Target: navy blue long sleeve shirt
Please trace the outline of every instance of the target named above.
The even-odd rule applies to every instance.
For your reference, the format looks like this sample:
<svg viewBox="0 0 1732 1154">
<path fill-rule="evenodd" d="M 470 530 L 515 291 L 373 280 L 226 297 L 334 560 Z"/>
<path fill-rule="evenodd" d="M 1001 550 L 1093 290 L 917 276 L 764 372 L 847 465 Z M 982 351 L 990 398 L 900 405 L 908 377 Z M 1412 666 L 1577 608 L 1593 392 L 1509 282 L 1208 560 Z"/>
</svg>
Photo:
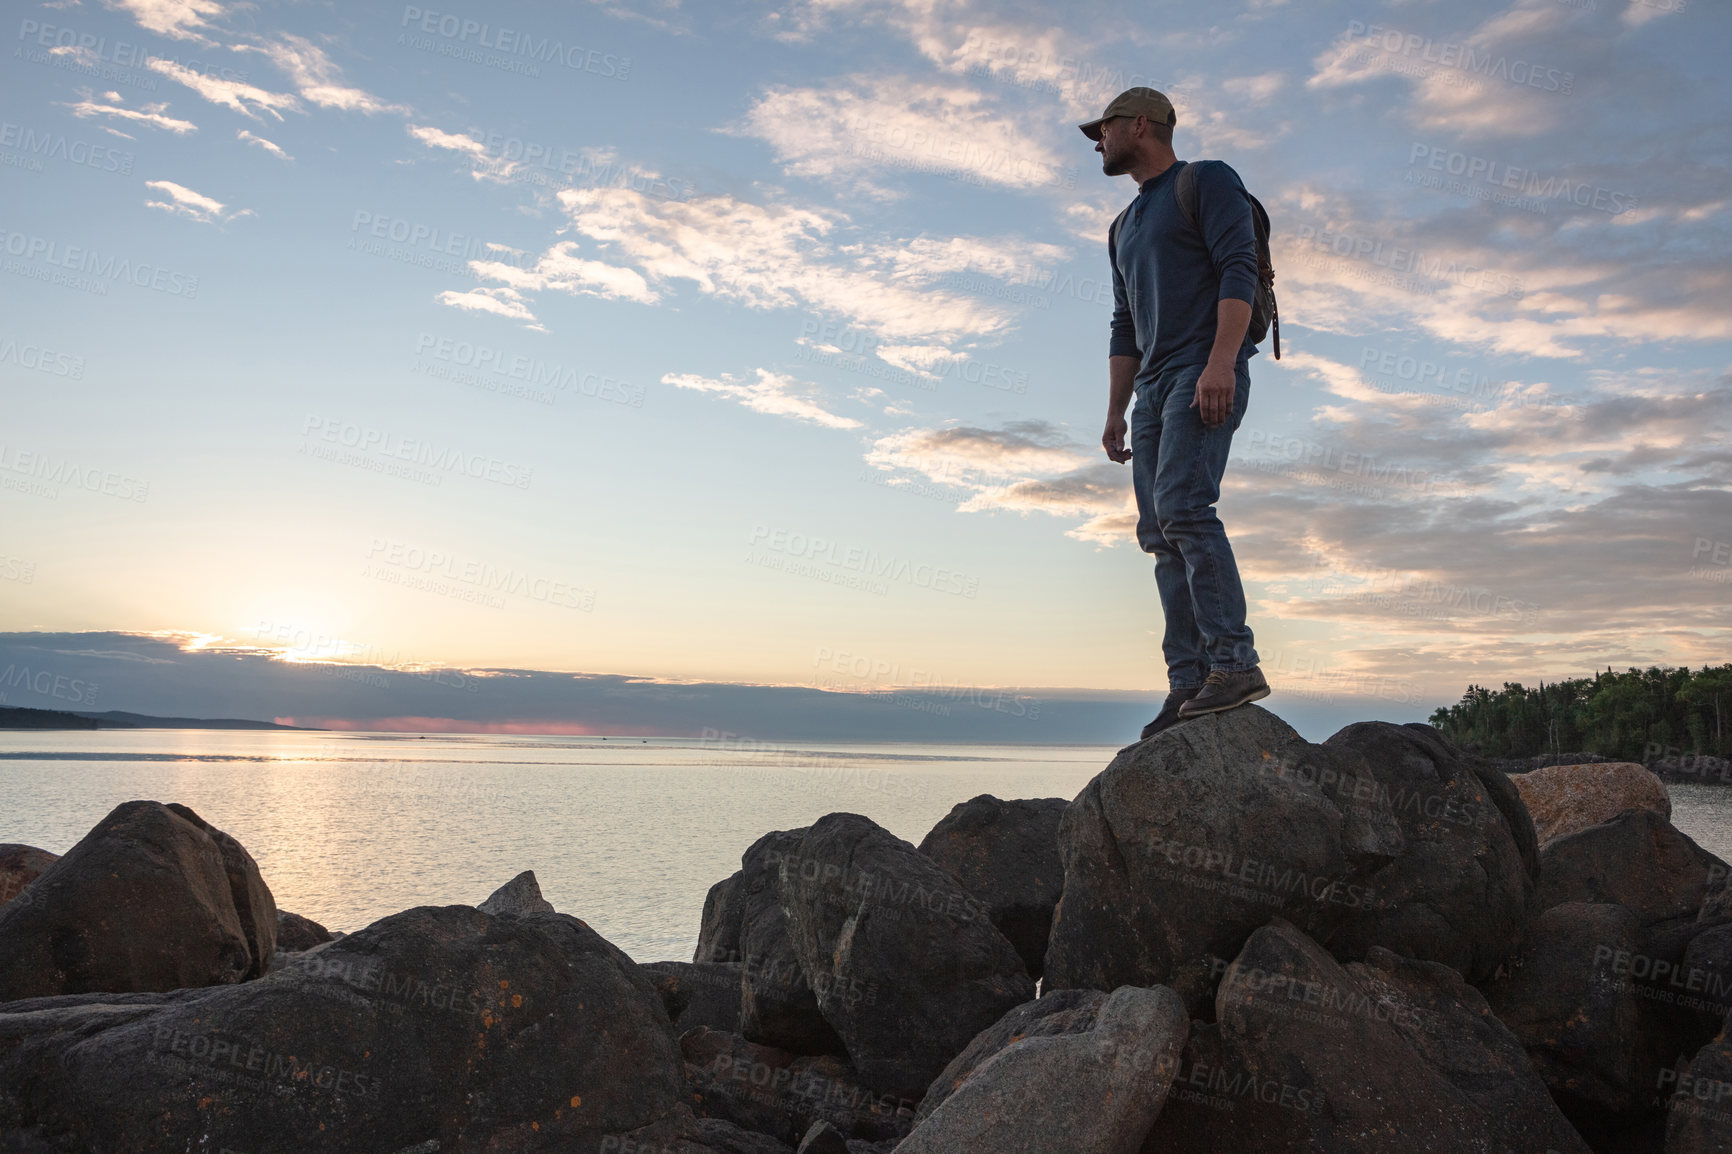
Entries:
<svg viewBox="0 0 1732 1154">
<path fill-rule="evenodd" d="M 1207 363 L 1216 335 L 1219 300 L 1235 299 L 1253 303 L 1259 272 L 1250 202 L 1236 172 L 1224 162 L 1203 163 L 1196 177 L 1198 227 L 1193 228 L 1185 219 L 1175 197 L 1176 178 L 1186 162 L 1178 162 L 1143 184 L 1136 198 L 1124 211 L 1107 241 L 1115 294 L 1109 355 L 1138 357 L 1141 362 L 1136 379 L 1138 385 L 1151 382 L 1164 370 Z M 1256 353 L 1248 336 L 1239 353 L 1240 361 Z"/>
</svg>

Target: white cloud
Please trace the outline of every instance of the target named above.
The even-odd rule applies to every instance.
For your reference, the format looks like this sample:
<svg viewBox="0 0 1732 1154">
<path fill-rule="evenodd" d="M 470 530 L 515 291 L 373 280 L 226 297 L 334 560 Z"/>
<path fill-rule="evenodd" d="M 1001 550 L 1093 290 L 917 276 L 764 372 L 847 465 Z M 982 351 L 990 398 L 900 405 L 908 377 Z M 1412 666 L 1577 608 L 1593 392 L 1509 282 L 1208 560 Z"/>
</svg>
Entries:
<svg viewBox="0 0 1732 1154">
<path fill-rule="evenodd" d="M 1036 513 L 1082 521 L 1065 532 L 1069 537 L 1103 546 L 1122 544 L 1133 535 L 1136 517 L 1128 467 L 1105 461 L 1100 450 L 1079 444 L 1046 421 L 1026 420 L 991 428 L 964 426 L 910 429 L 878 438 L 864 458 L 868 465 L 882 471 L 912 475 L 958 488 L 958 512 L 1006 511 L 1021 514 Z"/>
<path fill-rule="evenodd" d="M 435 127 L 410 124 L 406 126 L 407 133 L 416 140 L 430 147 L 457 151 L 477 159 L 485 156 L 485 147 L 481 142 L 460 134 L 448 133 Z"/>
<path fill-rule="evenodd" d="M 81 101 L 63 103 L 77 117 L 84 119 L 101 116 L 149 126 L 180 135 L 197 131 L 197 124 L 166 115 L 167 102 L 144 105 L 141 109 L 124 108 L 121 96 L 114 92 L 104 93 L 99 100 L 88 90 L 80 90 Z"/>
<path fill-rule="evenodd" d="M 326 52 L 303 37 L 282 32 L 275 41 L 239 50 L 260 52 L 289 77 L 301 96 L 315 106 L 371 114 L 386 112 L 408 115 L 412 110 L 405 105 L 389 102 L 360 89 L 343 84 L 341 70 L 330 59 Z"/>
<path fill-rule="evenodd" d="M 1394 330 L 1415 327 L 1450 343 L 1515 355 L 1584 361 L 1599 342 L 1720 341 L 1732 336 L 1732 316 L 1718 303 L 1732 293 L 1732 272 L 1711 222 L 1669 209 L 1639 221 L 1634 213 L 1610 215 L 1555 198 L 1544 215 L 1507 209 L 1495 213 L 1479 198 L 1451 205 L 1444 197 L 1430 214 L 1414 214 L 1408 202 L 1429 193 L 1405 182 L 1370 191 L 1324 190 L 1298 183 L 1267 199 L 1281 224 L 1271 236 L 1284 318 L 1327 333 L 1362 334 L 1370 323 Z M 1699 175 L 1682 171 L 1664 195 L 1680 204 L 1700 200 Z M 1624 190 L 1634 179 L 1610 174 L 1598 180 Z M 1572 185 L 1593 191 L 1597 180 L 1571 173 Z M 1543 174 L 1551 184 L 1564 187 L 1552 172 Z"/>
<path fill-rule="evenodd" d="M 146 181 L 146 187 L 165 194 L 169 200 L 147 200 L 145 205 L 203 223 L 222 223 L 254 214 L 251 209 L 230 213 L 223 203 L 172 181 Z"/>
<path fill-rule="evenodd" d="M 760 368 L 755 371 L 757 380 L 750 381 L 727 374 L 718 379 L 689 374 L 667 373 L 661 381 L 680 388 L 721 395 L 738 401 L 748 409 L 767 414 L 786 417 L 834 429 L 861 428 L 861 421 L 831 413 L 818 401 L 819 390 L 817 385 L 798 381 L 791 376 Z"/>
<path fill-rule="evenodd" d="M 1662 16 L 1684 12 L 1688 0 L 1628 0 L 1620 16 L 1623 23 L 1631 27 L 1638 27 Z"/>
<path fill-rule="evenodd" d="M 844 214 L 775 202 L 759 205 L 722 194 L 681 201 L 651 199 L 626 189 L 564 189 L 557 196 L 574 230 L 632 269 L 635 279 L 615 284 L 616 295 L 649 302 L 659 298 L 654 287 L 675 280 L 691 281 L 700 292 L 760 309 L 805 308 L 825 315 L 849 318 L 857 326 L 894 343 L 951 345 L 999 338 L 1013 327 L 1013 310 L 935 284 L 942 272 L 988 258 L 970 245 L 954 251 L 939 245 L 927 264 L 903 251 L 911 243 L 901 239 L 864 240 Z M 606 267 L 599 261 L 583 266 L 586 276 L 573 283 L 549 280 L 547 287 L 568 292 L 594 288 Z M 570 241 L 549 250 L 558 266 L 580 264 Z M 534 287 L 516 271 L 497 270 L 502 281 Z M 1006 242 L 1011 250 L 1032 252 L 1018 242 Z"/>
<path fill-rule="evenodd" d="M 242 129 L 237 132 L 237 139 L 243 142 L 253 144 L 282 159 L 287 160 L 293 159 L 279 146 L 273 142 L 257 135 L 248 130 Z"/>
<path fill-rule="evenodd" d="M 128 12 L 144 29 L 169 38 L 191 40 L 204 44 L 212 43 L 203 33 L 210 29 L 210 19 L 224 15 L 223 5 L 217 0 L 103 0 L 108 7 Z"/>
<path fill-rule="evenodd" d="M 505 261 L 472 260 L 468 266 L 481 277 L 500 282 L 519 292 L 550 290 L 576 295 L 625 300 L 646 304 L 655 304 L 660 298 L 637 271 L 579 257 L 576 242 L 558 242 L 528 268 Z"/>
<path fill-rule="evenodd" d="M 244 82 L 224 79 L 206 75 L 169 60 L 153 58 L 148 61 L 149 68 L 185 86 L 210 102 L 224 106 L 251 119 L 260 120 L 259 112 L 265 112 L 282 121 L 282 111 L 298 109 L 300 103 L 293 94 L 272 92 Z"/>
<path fill-rule="evenodd" d="M 926 81 L 904 76 L 858 76 L 826 88 L 777 87 L 766 91 L 746 114 L 740 131 L 767 142 L 788 174 L 833 181 L 838 179 L 879 196 L 893 195 L 886 186 L 910 175 L 935 174 L 972 184 L 1024 190 L 1074 187 L 1083 148 L 1062 156 L 1030 131 L 1027 119 L 999 111 L 983 92 L 963 85 Z"/>
<path fill-rule="evenodd" d="M 1252 105 L 1263 105 L 1284 89 L 1287 81 L 1286 73 L 1276 70 L 1256 75 L 1225 79 L 1221 86 L 1224 91 Z"/>
<path fill-rule="evenodd" d="M 1042 420 L 1015 422 L 996 429 L 969 426 L 911 429 L 879 438 L 865 457 L 867 464 L 880 469 L 907 469 L 918 473 L 930 480 L 969 486 L 980 491 L 1006 479 L 1056 475 L 1076 468 L 1083 460 L 1073 442 L 1059 430 Z"/>
<path fill-rule="evenodd" d="M 447 306 L 467 311 L 480 312 L 525 322 L 527 327 L 536 331 L 545 331 L 519 293 L 510 288 L 491 288 L 482 287 L 464 292 L 449 290 L 439 293 L 436 299 Z"/>
</svg>

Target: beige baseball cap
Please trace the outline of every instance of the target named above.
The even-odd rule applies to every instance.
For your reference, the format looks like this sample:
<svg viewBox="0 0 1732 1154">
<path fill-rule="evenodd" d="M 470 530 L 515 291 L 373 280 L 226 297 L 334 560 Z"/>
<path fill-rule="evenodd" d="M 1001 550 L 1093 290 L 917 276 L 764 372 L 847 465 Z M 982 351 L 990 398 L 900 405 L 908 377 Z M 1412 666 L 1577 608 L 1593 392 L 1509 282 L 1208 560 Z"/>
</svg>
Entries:
<svg viewBox="0 0 1732 1154">
<path fill-rule="evenodd" d="M 1100 127 L 1105 120 L 1115 117 L 1145 115 L 1153 122 L 1165 124 L 1171 126 L 1176 124 L 1176 113 L 1168 97 L 1159 91 L 1145 87 L 1132 87 L 1122 92 L 1109 103 L 1100 118 L 1077 126 L 1084 135 L 1095 142 L 1101 139 Z"/>
</svg>

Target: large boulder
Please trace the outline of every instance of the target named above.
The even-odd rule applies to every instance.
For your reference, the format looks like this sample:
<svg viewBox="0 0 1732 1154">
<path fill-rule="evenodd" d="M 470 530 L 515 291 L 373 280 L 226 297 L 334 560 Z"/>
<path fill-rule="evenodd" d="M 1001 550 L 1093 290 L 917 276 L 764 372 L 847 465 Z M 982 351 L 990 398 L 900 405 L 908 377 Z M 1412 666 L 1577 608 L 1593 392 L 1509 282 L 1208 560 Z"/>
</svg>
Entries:
<svg viewBox="0 0 1732 1154">
<path fill-rule="evenodd" d="M 307 950 L 333 939 L 333 935 L 323 925 L 303 916 L 284 910 L 278 910 L 276 944 L 278 950 L 295 952 Z"/>
<path fill-rule="evenodd" d="M 1525 1046 L 1534 1067 L 1564 1111 L 1580 1126 L 1603 1129 L 1640 1114 L 1651 1105 L 1658 1069 L 1673 1062 L 1644 1007 L 1632 976 L 1642 958 L 1640 919 L 1625 907 L 1616 904 L 1566 903 L 1547 910 L 1536 920 L 1528 947 L 1514 965 L 1482 986 L 1490 1007 Z"/>
<path fill-rule="evenodd" d="M 986 793 L 955 806 L 925 837 L 917 848 L 952 874 L 973 894 L 985 903 L 989 919 L 1014 946 L 1032 978 L 1041 978 L 1053 914 L 1062 891 L 1065 870 L 1058 846 L 1058 827 L 1069 802 L 1061 798 L 1004 801 Z"/>
<path fill-rule="evenodd" d="M 1541 880 L 1537 897 L 1539 910 L 1568 902 L 1615 903 L 1628 907 L 1645 923 L 1675 918 L 1696 918 L 1709 892 L 1711 878 L 1725 879 L 1728 866 L 1671 825 L 1668 819 L 1649 809 L 1625 810 L 1605 822 L 1551 840 L 1541 851 Z"/>
<path fill-rule="evenodd" d="M 16 843 L 0 843 L 0 905 L 4 905 L 16 897 L 58 859 L 58 855 L 27 845 Z"/>
<path fill-rule="evenodd" d="M 1665 1154 L 1732 1154 L 1732 1040 L 1723 1029 L 1720 1034 L 1696 1053 L 1689 1062 L 1662 1072 L 1659 1085 L 1666 1109 Z"/>
<path fill-rule="evenodd" d="M 642 968 L 655 986 L 676 1032 L 681 1033 L 701 1026 L 729 1033 L 737 1033 L 740 1027 L 741 989 L 741 965 L 728 963 L 709 963 L 703 964 L 666 961 L 644 964 Z"/>
<path fill-rule="evenodd" d="M 277 926 L 276 906 L 255 862 L 239 842 L 182 805 L 135 800 L 121 804 L 30 885 L 30 900 L 0 906 L 0 1001 L 98 991 L 158 991 L 233 983 L 261 977 L 273 959 Z"/>
<path fill-rule="evenodd" d="M 0 1132 L 31 1129 L 60 1145 L 123 1154 L 176 1150 L 377 1154 L 412 1147 L 444 1151 L 605 1149 L 610 1135 L 669 1138 L 692 1130 L 674 1037 L 653 987 L 633 962 L 577 918 L 556 914 L 496 918 L 466 905 L 408 910 L 294 957 L 292 963 L 253 983 L 156 995 L 92 995 L 0 1005 Z"/>
<path fill-rule="evenodd" d="M 1363 958 L 1374 945 L 1407 957 L 1445 963 L 1475 982 L 1489 976 L 1520 948 L 1532 910 L 1539 863 L 1536 838 L 1526 809 L 1507 775 L 1479 759 L 1463 753 L 1429 725 L 1366 722 L 1349 725 L 1323 743 L 1329 748 L 1358 755 L 1369 769 L 1372 780 L 1336 780 L 1326 788 L 1333 800 L 1350 807 L 1385 801 L 1401 827 L 1402 853 L 1367 879 L 1375 899 L 1339 929 L 1319 937 L 1337 958 Z"/>
<path fill-rule="evenodd" d="M 787 918 L 783 908 L 780 878 L 782 859 L 798 846 L 807 829 L 766 833 L 744 852 L 740 871 L 712 887 L 706 903 L 695 962 L 706 964 L 735 962 L 741 966 L 739 1030 L 748 1040 L 801 1054 L 844 1054 L 843 1042 L 821 1012 L 812 987 L 789 938 Z"/>
<path fill-rule="evenodd" d="M 496 916 L 508 914 L 521 916 L 531 914 L 556 912 L 552 904 L 543 898 L 534 871 L 528 870 L 521 873 L 495 891 L 477 907 L 483 912 Z"/>
<path fill-rule="evenodd" d="M 787 854 L 795 852 L 806 829 L 769 833 L 747 851 L 738 892 L 741 921 L 738 937 L 742 969 L 741 1002 L 741 1033 L 750 1040 L 801 1054 L 845 1054 L 843 1041 L 822 1011 L 808 972 L 792 942 L 780 873 Z"/>
<path fill-rule="evenodd" d="M 839 1035 L 863 1083 L 877 1091 L 918 1100 L 931 1081 L 974 1036 L 1014 1006 L 1033 997 L 1034 985 L 1009 941 L 990 923 L 983 901 L 964 891 L 955 877 L 907 843 L 859 814 L 835 813 L 819 819 L 782 853 L 779 873 L 781 908 L 787 912 L 787 938 L 826 1020 Z"/>
<path fill-rule="evenodd" d="M 921 1123 L 984 1064 L 1021 1039 L 1086 1033 L 1094 1030 L 1101 1009 L 1109 995 L 1101 991 L 1085 989 L 1068 989 L 1049 992 L 1039 999 L 1015 1007 L 992 1025 L 983 1030 L 951 1061 L 930 1086 L 916 1113 L 915 1124 Z"/>
<path fill-rule="evenodd" d="M 898 1148 L 898 1154 L 949 1154 L 954 1151 L 993 1151 L 1008 1154 L 1047 1154 L 1058 1149 L 1083 1154 L 1136 1154 L 1163 1107 L 1190 1025 L 1184 1001 L 1171 989 L 1126 986 L 1105 997 L 1088 1031 L 1019 1038 L 978 1067 L 926 1117 Z"/>
<path fill-rule="evenodd" d="M 812 1124 L 802 1139 L 795 1154 L 849 1154 L 846 1138 L 838 1129 L 828 1122 L 819 1121 Z"/>
<path fill-rule="evenodd" d="M 1573 833 L 1608 820 L 1629 809 L 1648 809 L 1669 820 L 1672 812 L 1669 794 L 1663 782 L 1639 763 L 1609 762 L 1602 763 L 1549 766 L 1511 777 L 1532 819 L 1538 840 L 1542 845 L 1557 837 Z"/>
<path fill-rule="evenodd" d="M 1723 921 L 1699 926 L 1689 937 L 1680 965 L 1660 975 L 1667 1001 L 1707 1017 L 1717 1030 L 1732 1011 L 1732 921 Z"/>
<path fill-rule="evenodd" d="M 916 1100 L 877 1093 L 861 1083 L 856 1071 L 845 1059 L 830 1055 L 803 1055 L 751 1042 L 736 1034 L 699 1027 L 683 1033 L 680 1042 L 691 1099 L 700 1116 L 722 1119 L 794 1146 L 818 1122 L 828 1122 L 845 1137 L 866 1141 L 895 1140 L 905 1136 L 913 1124 Z"/>
<path fill-rule="evenodd" d="M 1143 1146 L 1147 1154 L 1323 1150 L 1336 1154 L 1455 1154 L 1463 1150 L 1586 1153 L 1589 1149 L 1555 1106 L 1517 1039 L 1491 1012 L 1484 999 L 1451 968 L 1374 948 L 1365 962 L 1342 965 L 1291 924 L 1277 919 L 1251 936 L 1219 984 L 1215 1030 L 1203 1030 L 1204 1044 L 1189 1051 L 1193 1066 L 1180 1072 L 1168 1103 Z M 1180 1094 L 1199 1087 L 1206 1101 Z"/>
<path fill-rule="evenodd" d="M 1330 795 L 1334 782 L 1371 780 L 1371 771 L 1354 752 L 1309 744 L 1279 718 L 1255 705 L 1195 719 L 1125 749 L 1079 793 L 1062 818 L 1059 839 L 1066 874 L 1046 960 L 1044 989 L 1169 985 L 1181 992 L 1201 1018 L 1221 970 L 1250 934 L 1278 914 L 1323 934 L 1366 912 L 1378 898 L 1366 879 L 1403 850 L 1402 834 L 1385 797 L 1371 793 L 1346 805 Z"/>
<path fill-rule="evenodd" d="M 692 960 L 695 964 L 740 962 L 739 941 L 742 912 L 739 886 L 744 873 L 743 869 L 712 885 L 708 892 L 701 918 L 700 933 Z"/>
</svg>

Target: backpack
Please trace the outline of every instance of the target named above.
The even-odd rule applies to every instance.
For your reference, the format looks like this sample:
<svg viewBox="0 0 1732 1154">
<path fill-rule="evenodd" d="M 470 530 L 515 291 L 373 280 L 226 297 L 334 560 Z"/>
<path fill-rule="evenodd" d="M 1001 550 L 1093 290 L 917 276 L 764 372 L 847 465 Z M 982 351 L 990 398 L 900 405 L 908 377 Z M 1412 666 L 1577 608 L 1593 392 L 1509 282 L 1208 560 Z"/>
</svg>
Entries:
<svg viewBox="0 0 1732 1154">
<path fill-rule="evenodd" d="M 1279 321 L 1277 304 L 1273 286 L 1274 274 L 1269 240 L 1270 224 L 1266 211 L 1258 199 L 1247 191 L 1246 195 L 1251 207 L 1259 269 L 1250 322 L 1247 333 L 1253 344 L 1260 344 L 1273 332 L 1273 359 L 1280 360 Z M 1187 162 L 1176 177 L 1175 198 L 1182 215 L 1192 228 L 1199 228 L 1198 211 L 1197 175 L 1200 165 L 1210 161 Z"/>
</svg>

